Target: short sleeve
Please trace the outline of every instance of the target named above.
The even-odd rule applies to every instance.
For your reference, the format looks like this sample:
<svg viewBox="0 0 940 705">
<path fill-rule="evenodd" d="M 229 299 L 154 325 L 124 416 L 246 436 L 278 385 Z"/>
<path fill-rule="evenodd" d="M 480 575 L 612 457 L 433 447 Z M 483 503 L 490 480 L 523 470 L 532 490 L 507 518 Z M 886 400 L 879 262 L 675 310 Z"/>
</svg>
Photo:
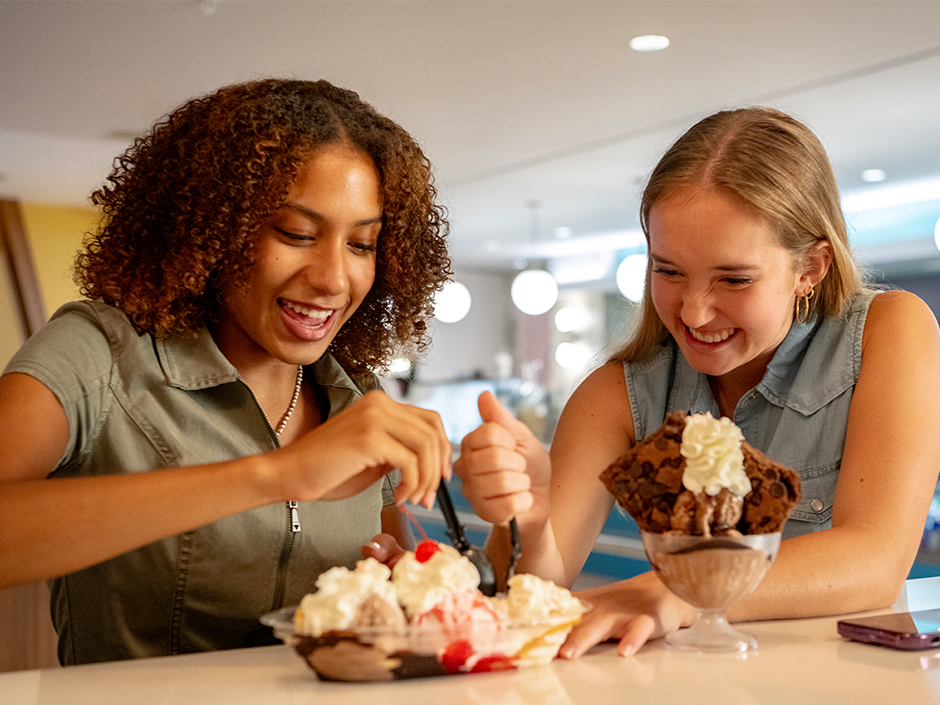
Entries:
<svg viewBox="0 0 940 705">
<path fill-rule="evenodd" d="M 50 389 L 64 409 L 69 423 L 69 439 L 67 448 L 59 466 L 78 452 L 93 436 L 106 409 L 112 362 L 111 345 L 95 308 L 87 302 L 75 302 L 64 306 L 57 311 L 47 324 L 29 339 L 11 359 L 3 373 L 20 373 L 30 375 Z"/>
</svg>

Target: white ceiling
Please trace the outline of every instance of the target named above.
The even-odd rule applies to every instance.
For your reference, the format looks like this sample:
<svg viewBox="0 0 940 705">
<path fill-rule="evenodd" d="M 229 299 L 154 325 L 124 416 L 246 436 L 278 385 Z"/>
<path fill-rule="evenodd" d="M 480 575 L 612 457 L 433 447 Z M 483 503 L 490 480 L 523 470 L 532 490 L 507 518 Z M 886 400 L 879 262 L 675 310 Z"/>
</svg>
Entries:
<svg viewBox="0 0 940 705">
<path fill-rule="evenodd" d="M 684 129 L 701 116 L 721 108 L 760 102 L 794 112 L 816 129 L 828 147 L 845 195 L 873 188 L 858 176 L 865 167 L 884 168 L 891 184 L 940 177 L 940 1 L 713 1 L 471 0 L 203 0 L 0 0 L 0 196 L 27 201 L 84 205 L 130 137 L 185 100 L 228 83 L 269 75 L 325 78 L 352 89 L 414 133 L 433 161 L 452 222 L 452 253 L 458 269 L 509 267 L 517 255 L 539 256 L 572 243 L 552 243 L 556 226 L 572 228 L 575 242 L 595 250 L 613 238 L 595 237 L 635 230 L 637 192 L 659 154 Z M 871 248 L 872 259 L 936 256 L 926 245 L 932 233 L 922 226 L 898 235 L 902 243 Z M 640 54 L 629 50 L 629 38 L 647 32 L 668 35 L 672 45 L 664 52 Z M 614 236 L 621 248 L 630 237 Z"/>
</svg>

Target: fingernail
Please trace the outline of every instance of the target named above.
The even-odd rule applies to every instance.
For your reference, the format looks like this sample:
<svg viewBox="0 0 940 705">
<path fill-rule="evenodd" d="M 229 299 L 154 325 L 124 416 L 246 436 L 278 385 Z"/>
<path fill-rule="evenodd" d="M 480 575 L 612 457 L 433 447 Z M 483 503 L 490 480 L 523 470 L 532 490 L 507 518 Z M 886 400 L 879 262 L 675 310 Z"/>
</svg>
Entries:
<svg viewBox="0 0 940 705">
<path fill-rule="evenodd" d="M 370 541 L 368 545 L 372 547 L 378 551 L 383 551 L 382 546 L 378 543 L 374 541 Z"/>
</svg>

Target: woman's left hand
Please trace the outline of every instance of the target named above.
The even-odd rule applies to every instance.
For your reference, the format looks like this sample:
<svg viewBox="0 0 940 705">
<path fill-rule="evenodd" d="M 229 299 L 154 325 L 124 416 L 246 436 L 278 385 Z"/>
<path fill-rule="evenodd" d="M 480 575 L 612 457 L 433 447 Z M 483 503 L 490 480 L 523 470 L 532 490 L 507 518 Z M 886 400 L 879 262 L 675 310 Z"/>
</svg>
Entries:
<svg viewBox="0 0 940 705">
<path fill-rule="evenodd" d="M 563 658 L 578 658 L 593 646 L 606 640 L 619 639 L 618 652 L 623 656 L 633 655 L 647 640 L 659 637 L 693 623 L 697 615 L 696 609 L 671 593 L 653 573 L 648 572 L 627 580 L 600 587 L 577 592 L 577 596 L 593 606 L 571 632 L 558 654 Z"/>
</svg>

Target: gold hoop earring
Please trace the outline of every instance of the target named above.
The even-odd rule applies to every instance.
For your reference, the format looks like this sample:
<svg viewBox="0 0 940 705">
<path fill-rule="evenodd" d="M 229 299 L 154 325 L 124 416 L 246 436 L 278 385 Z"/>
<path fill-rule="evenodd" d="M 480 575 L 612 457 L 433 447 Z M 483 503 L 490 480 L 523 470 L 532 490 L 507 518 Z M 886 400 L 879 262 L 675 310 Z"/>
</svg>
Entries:
<svg viewBox="0 0 940 705">
<path fill-rule="evenodd" d="M 813 287 L 803 296 L 797 298 L 795 305 L 795 314 L 797 322 L 804 323 L 807 319 L 809 315 L 810 305 L 810 299 L 814 298 L 815 292 Z"/>
</svg>

